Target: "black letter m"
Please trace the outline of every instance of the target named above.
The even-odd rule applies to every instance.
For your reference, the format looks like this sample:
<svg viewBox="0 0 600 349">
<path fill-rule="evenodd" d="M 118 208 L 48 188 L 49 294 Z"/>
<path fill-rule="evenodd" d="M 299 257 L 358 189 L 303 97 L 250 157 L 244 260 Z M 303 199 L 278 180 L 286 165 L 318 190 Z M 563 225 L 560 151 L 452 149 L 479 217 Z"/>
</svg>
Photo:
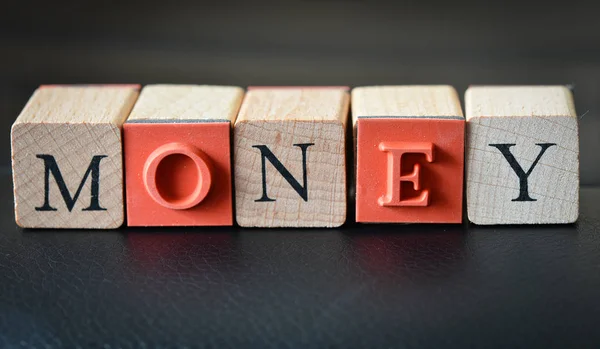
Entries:
<svg viewBox="0 0 600 349">
<path fill-rule="evenodd" d="M 304 143 L 302 144 L 293 144 L 301 149 L 302 153 L 303 179 L 303 185 L 300 184 L 267 147 L 266 145 L 256 145 L 251 147 L 259 149 L 261 153 L 262 169 L 262 184 L 263 190 L 262 197 L 254 202 L 264 202 L 277 201 L 274 199 L 270 199 L 267 194 L 266 171 L 266 158 L 301 197 L 304 201 L 308 201 L 307 180 L 306 155 L 307 148 L 315 143 Z"/>
<path fill-rule="evenodd" d="M 107 209 L 100 207 L 99 196 L 100 161 L 107 156 L 102 155 L 93 156 L 92 160 L 84 175 L 82 180 L 74 196 L 72 197 L 66 185 L 55 159 L 52 155 L 40 154 L 35 156 L 44 161 L 45 169 L 45 186 L 44 193 L 45 197 L 43 206 L 34 208 L 37 211 L 57 211 L 57 209 L 50 206 L 49 197 L 50 173 L 54 176 L 56 183 L 70 213 L 71 212 L 80 194 L 87 179 L 91 172 L 91 199 L 89 207 L 83 209 L 83 211 L 102 211 Z"/>
</svg>

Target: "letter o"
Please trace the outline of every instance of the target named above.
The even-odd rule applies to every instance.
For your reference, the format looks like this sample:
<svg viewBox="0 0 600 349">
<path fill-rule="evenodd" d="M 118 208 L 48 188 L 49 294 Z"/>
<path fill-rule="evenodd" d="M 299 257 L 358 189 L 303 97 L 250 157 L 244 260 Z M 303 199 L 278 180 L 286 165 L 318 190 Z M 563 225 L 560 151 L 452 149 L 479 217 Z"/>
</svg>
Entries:
<svg viewBox="0 0 600 349">
<path fill-rule="evenodd" d="M 189 144 L 175 142 L 163 145 L 153 151 L 146 160 L 143 171 L 143 179 L 146 190 L 153 200 L 164 207 L 177 210 L 182 210 L 191 208 L 202 202 L 208 194 L 212 180 L 212 168 L 210 158 L 199 149 Z M 174 178 L 172 170 L 181 171 L 183 176 L 191 176 L 197 179 L 195 184 L 191 181 Z"/>
</svg>

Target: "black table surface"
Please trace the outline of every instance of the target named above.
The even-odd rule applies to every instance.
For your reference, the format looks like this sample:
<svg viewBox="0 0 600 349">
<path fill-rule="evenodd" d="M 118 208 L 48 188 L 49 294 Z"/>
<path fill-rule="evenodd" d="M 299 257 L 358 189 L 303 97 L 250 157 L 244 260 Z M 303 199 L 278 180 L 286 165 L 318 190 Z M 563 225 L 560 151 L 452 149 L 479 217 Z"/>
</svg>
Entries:
<svg viewBox="0 0 600 349">
<path fill-rule="evenodd" d="M 417 348 L 518 347 L 597 347 L 600 343 L 598 320 L 600 313 L 600 188 L 581 188 L 581 213 L 578 223 L 571 225 L 527 226 L 426 225 L 346 225 L 338 229 L 251 229 L 231 228 L 123 229 L 112 231 L 21 230 L 14 223 L 11 178 L 6 174 L 0 176 L 1 209 L 0 260 L 0 347 L 92 347 L 109 348 L 132 347 L 216 347 L 299 348 L 318 347 L 345 348 L 413 347 Z"/>
</svg>

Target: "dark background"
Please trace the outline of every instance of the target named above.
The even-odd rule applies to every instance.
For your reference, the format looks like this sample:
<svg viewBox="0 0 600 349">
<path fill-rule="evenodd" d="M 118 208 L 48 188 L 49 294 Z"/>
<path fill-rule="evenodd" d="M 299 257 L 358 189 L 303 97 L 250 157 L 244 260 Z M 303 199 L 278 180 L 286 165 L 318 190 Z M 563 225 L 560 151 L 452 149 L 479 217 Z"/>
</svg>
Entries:
<svg viewBox="0 0 600 349">
<path fill-rule="evenodd" d="M 0 12 L 0 126 L 5 135 L 0 156 L 1 166 L 9 167 L 9 127 L 35 88 L 40 84 L 57 83 L 174 83 L 250 85 L 348 85 L 353 86 L 377 84 L 452 84 L 462 96 L 469 84 L 569 84 L 574 86 L 577 112 L 581 116 L 581 184 L 600 184 L 600 165 L 596 152 L 600 147 L 600 22 L 598 18 L 599 7 L 592 2 L 570 1 L 556 5 L 550 1 L 523 2 L 519 1 L 376 1 L 354 0 L 238 1 L 213 2 L 193 1 L 114 1 L 87 2 L 79 1 L 30 1 L 10 2 Z"/>
<path fill-rule="evenodd" d="M 0 128 L 4 134 L 0 152 L 0 279 L 0 348 L 159 348 L 163 347 L 348 348 L 591 348 L 600 346 L 600 187 L 599 138 L 600 74 L 600 5 L 578 1 L 561 2 L 562 7 L 549 2 L 421 1 L 397 2 L 314 0 L 310 1 L 199 2 L 49 1 L 3 2 L 0 11 Z M 10 166 L 9 127 L 37 85 L 52 83 L 117 83 L 121 82 L 256 85 L 452 84 L 462 94 L 469 84 L 572 84 L 581 127 L 581 214 L 577 224 L 535 226 L 413 225 L 361 225 L 349 223 L 338 229 L 149 228 L 108 231 L 21 230 L 14 223 Z"/>
</svg>

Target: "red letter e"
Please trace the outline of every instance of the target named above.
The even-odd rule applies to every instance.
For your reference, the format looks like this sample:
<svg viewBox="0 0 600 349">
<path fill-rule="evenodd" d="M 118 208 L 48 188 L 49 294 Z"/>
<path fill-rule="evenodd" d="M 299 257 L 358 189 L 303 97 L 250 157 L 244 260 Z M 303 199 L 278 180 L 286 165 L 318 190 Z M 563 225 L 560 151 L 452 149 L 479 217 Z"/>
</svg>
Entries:
<svg viewBox="0 0 600 349">
<path fill-rule="evenodd" d="M 387 153 L 387 190 L 385 195 L 379 198 L 378 203 L 382 206 L 429 206 L 429 191 L 424 189 L 418 197 L 402 200 L 401 193 L 401 182 L 412 182 L 414 190 L 420 190 L 420 183 L 419 179 L 420 171 L 420 164 L 415 164 L 411 173 L 404 175 L 401 174 L 401 159 L 403 154 L 410 153 L 420 153 L 425 155 L 428 162 L 433 162 L 434 156 L 433 143 L 425 142 L 381 142 L 378 149 Z"/>
</svg>

